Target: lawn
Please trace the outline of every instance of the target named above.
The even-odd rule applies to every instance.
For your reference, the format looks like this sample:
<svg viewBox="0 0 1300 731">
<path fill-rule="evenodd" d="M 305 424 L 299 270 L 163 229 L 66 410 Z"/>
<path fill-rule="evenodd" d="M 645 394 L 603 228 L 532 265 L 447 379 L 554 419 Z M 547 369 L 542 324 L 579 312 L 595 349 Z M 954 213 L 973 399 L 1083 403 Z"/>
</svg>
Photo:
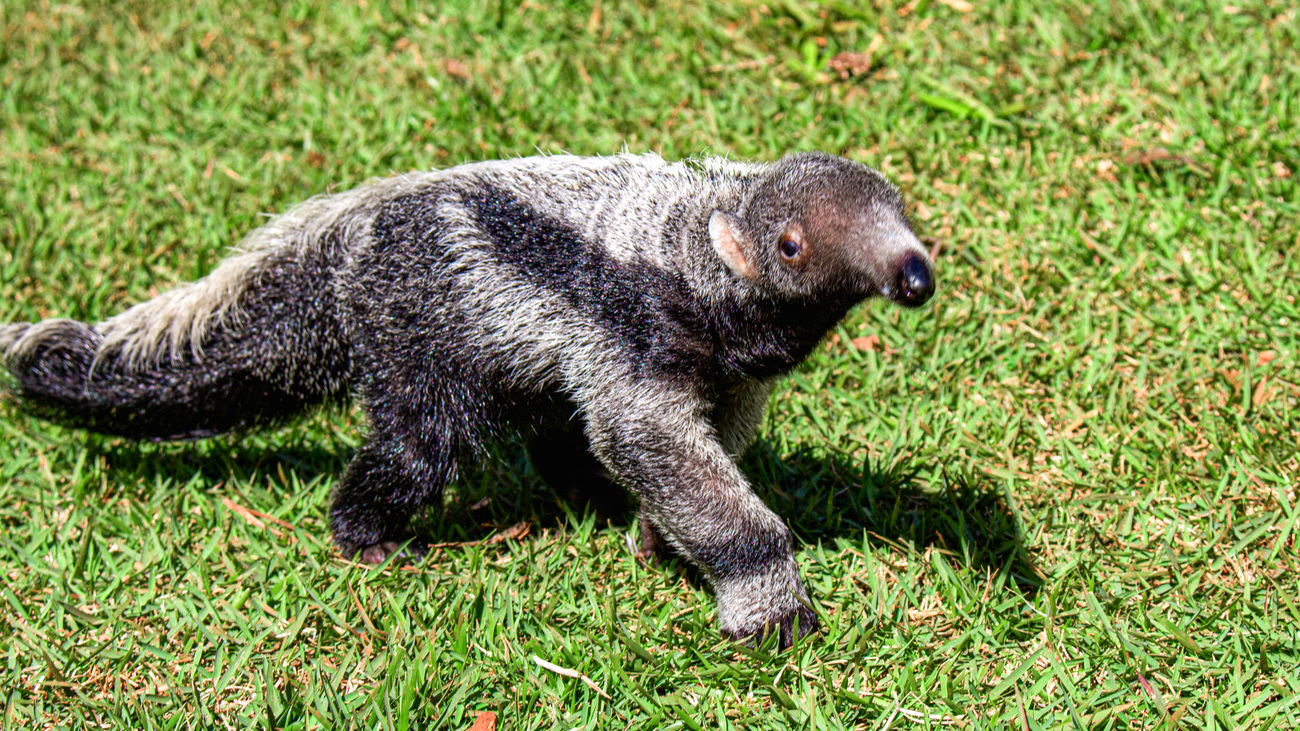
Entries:
<svg viewBox="0 0 1300 731">
<path fill-rule="evenodd" d="M 499 729 L 893 728 L 1254 729 L 1300 727 L 1300 105 L 1300 10 L 1285 0 L 1208 3 L 920 0 L 655 3 L 525 1 L 436 6 L 396 1 L 2 3 L 0 29 L 0 322 L 69 316 L 94 322 L 209 270 L 242 235 L 299 200 L 391 173 L 542 152 L 657 151 L 669 160 L 705 153 L 769 160 L 793 150 L 825 149 L 878 167 L 902 187 L 918 232 L 935 251 L 940 293 L 920 312 L 867 302 L 779 389 L 744 467 L 762 498 L 790 522 L 823 632 L 785 653 L 741 650 L 718 635 L 710 591 L 683 565 L 642 566 L 631 555 L 635 520 L 602 521 L 562 504 L 513 445 L 462 477 L 421 523 L 437 547 L 424 562 L 369 570 L 340 559 L 328 543 L 328 494 L 366 427 L 357 410 L 324 411 L 276 432 L 179 444 L 139 444 L 53 427 L 0 403 L 0 686 L 3 728 L 470 728 L 479 712 L 495 712 Z"/>
</svg>

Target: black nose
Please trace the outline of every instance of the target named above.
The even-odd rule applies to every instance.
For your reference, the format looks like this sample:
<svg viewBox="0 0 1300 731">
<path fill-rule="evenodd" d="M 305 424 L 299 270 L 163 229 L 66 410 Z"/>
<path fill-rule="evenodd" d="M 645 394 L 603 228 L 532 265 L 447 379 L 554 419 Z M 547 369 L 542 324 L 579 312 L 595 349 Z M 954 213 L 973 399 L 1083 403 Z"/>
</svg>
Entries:
<svg viewBox="0 0 1300 731">
<path fill-rule="evenodd" d="M 894 294 L 894 300 L 905 307 L 918 307 L 926 302 L 934 292 L 934 280 L 929 262 L 921 255 L 909 252 L 903 260 L 900 269 Z"/>
</svg>

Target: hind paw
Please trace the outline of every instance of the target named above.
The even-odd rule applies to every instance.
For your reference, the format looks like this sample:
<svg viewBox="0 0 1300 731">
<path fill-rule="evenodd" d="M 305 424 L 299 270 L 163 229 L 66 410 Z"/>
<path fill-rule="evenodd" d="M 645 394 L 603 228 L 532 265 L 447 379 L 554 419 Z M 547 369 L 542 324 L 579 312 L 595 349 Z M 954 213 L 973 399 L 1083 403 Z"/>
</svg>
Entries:
<svg viewBox="0 0 1300 731">
<path fill-rule="evenodd" d="M 633 550 L 634 557 L 644 565 L 663 565 L 675 555 L 670 544 L 666 540 L 648 519 L 642 514 L 639 524 L 639 543 Z M 629 548 L 633 546 L 630 536 L 628 536 Z"/>
<path fill-rule="evenodd" d="M 363 545 L 339 545 L 340 554 L 344 557 L 360 563 L 374 565 L 382 563 L 392 557 L 399 560 L 406 559 L 418 559 L 426 553 L 417 543 L 409 541 L 384 541 L 376 543 Z"/>
</svg>

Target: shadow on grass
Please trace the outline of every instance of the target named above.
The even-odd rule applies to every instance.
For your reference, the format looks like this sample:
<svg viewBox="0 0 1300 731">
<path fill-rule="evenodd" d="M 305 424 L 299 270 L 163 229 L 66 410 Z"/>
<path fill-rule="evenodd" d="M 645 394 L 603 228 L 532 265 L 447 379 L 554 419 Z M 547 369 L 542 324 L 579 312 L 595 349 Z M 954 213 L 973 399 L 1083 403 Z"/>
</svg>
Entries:
<svg viewBox="0 0 1300 731">
<path fill-rule="evenodd" d="M 1025 550 L 1015 516 L 993 484 L 980 477 L 945 474 L 942 485 L 922 488 L 908 464 L 888 468 L 800 452 L 782 457 L 763 439 L 748 451 L 740 466 L 764 501 L 790 524 L 798 544 L 868 537 L 869 542 L 878 547 L 922 552 L 931 546 L 946 551 L 954 564 L 979 573 L 1004 571 L 1022 593 L 1033 594 L 1041 584 L 1040 575 Z M 621 493 L 592 501 L 547 485 L 534 473 L 522 449 L 503 448 L 491 461 L 469 468 L 440 510 L 431 510 L 419 527 L 434 541 L 480 540 L 522 520 L 541 528 L 556 526 L 595 514 L 596 521 L 626 528 L 635 522 L 635 506 Z M 694 581 L 700 578 L 683 562 L 678 563 Z"/>
<path fill-rule="evenodd" d="M 841 458 L 828 458 L 801 451 L 781 458 L 764 440 L 756 444 L 742 464 L 765 502 L 788 521 L 799 542 L 832 541 L 839 538 L 855 539 L 865 535 L 874 546 L 922 552 L 931 547 L 945 551 L 953 563 L 979 573 L 1004 571 L 1022 593 L 1034 594 L 1042 583 L 1041 574 L 1025 550 L 1016 517 L 995 486 L 982 476 L 943 474 L 941 485 L 920 486 L 914 466 L 902 463 L 889 467 L 868 462 L 858 465 Z"/>
<path fill-rule="evenodd" d="M 787 520 L 800 543 L 867 537 L 869 542 L 882 548 L 923 551 L 930 546 L 946 551 L 954 563 L 974 571 L 1006 571 L 1022 592 L 1033 593 L 1040 584 L 1039 574 L 1024 549 L 1015 517 L 994 486 L 980 477 L 944 474 L 942 486 L 921 487 L 909 465 L 856 464 L 803 451 L 778 456 L 770 443 L 760 439 L 749 451 L 740 464 L 758 493 L 773 510 Z M 635 506 L 620 490 L 593 499 L 545 484 L 532 467 L 522 446 L 510 445 L 495 448 L 489 458 L 466 466 L 441 503 L 415 519 L 412 525 L 424 539 L 434 543 L 479 541 L 522 521 L 538 528 L 561 527 L 594 512 L 597 522 L 625 527 L 635 523 Z M 332 483 L 343 471 L 353 451 L 335 442 L 327 445 L 288 430 L 269 440 L 258 437 L 211 439 L 185 444 L 148 444 L 91 436 L 87 444 L 93 454 L 106 456 L 110 482 L 120 485 L 156 485 L 161 478 L 182 484 L 198 476 L 209 484 L 279 482 L 291 471 L 304 485 L 320 477 Z M 324 523 L 329 505 L 318 506 Z"/>
<path fill-rule="evenodd" d="M 303 483 L 341 473 L 350 456 L 345 448 L 341 454 L 325 445 L 318 445 L 303 441 L 273 446 L 258 444 L 236 438 L 217 438 L 181 443 L 147 443 L 92 435 L 85 442 L 93 457 L 104 457 L 109 481 L 124 488 L 134 484 L 151 485 L 164 478 L 183 485 L 196 477 L 207 483 L 265 484 L 269 480 L 279 483 L 282 475 L 292 472 Z"/>
</svg>

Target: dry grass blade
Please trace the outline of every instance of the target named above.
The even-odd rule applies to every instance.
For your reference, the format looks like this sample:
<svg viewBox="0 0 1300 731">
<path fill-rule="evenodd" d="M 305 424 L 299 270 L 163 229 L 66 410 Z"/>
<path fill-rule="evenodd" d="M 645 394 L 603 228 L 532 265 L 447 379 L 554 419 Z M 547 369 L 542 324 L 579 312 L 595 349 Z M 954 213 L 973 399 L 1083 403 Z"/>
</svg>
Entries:
<svg viewBox="0 0 1300 731">
<path fill-rule="evenodd" d="M 610 696 L 596 684 L 586 675 L 574 670 L 556 665 L 534 655 L 532 659 L 534 663 L 543 668 L 550 671 L 564 676 L 581 680 L 586 685 L 599 695 L 610 700 Z"/>
</svg>

